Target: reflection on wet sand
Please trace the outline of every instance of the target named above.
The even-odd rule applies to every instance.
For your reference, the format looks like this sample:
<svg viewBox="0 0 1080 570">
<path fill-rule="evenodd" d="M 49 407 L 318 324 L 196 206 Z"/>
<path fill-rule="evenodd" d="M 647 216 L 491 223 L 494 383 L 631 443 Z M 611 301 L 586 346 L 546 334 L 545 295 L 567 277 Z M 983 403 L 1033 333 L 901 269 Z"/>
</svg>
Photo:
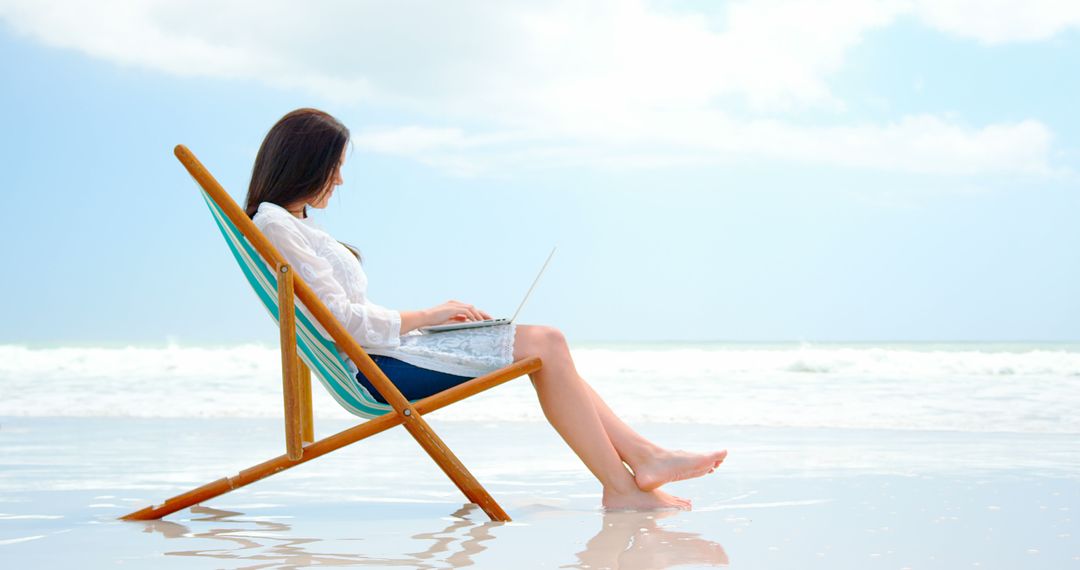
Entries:
<svg viewBox="0 0 1080 570">
<path fill-rule="evenodd" d="M 493 538 L 489 529 L 502 523 L 471 521 L 465 515 L 480 509 L 475 504 L 467 504 L 450 515 L 454 520 L 441 531 L 412 535 L 413 540 L 433 542 L 427 549 L 390 558 L 358 554 L 317 552 L 317 544 L 323 539 L 289 537 L 290 526 L 281 522 L 258 517 L 248 517 L 244 513 L 200 506 L 192 507 L 191 513 L 208 515 L 191 521 L 223 523 L 228 526 L 195 533 L 183 524 L 160 520 L 144 522 L 147 532 L 159 532 L 167 538 L 200 538 L 227 541 L 235 544 L 224 548 L 164 552 L 168 556 L 204 557 L 235 560 L 250 560 L 253 564 L 235 568 L 252 570 L 265 567 L 338 566 L 399 566 L 416 568 L 457 567 L 472 566 L 472 556 L 487 549 L 480 544 Z M 456 542 L 459 549 L 444 560 L 439 560 L 436 555 L 449 551 Z"/>
<path fill-rule="evenodd" d="M 238 569 L 313 566 L 397 566 L 419 568 L 459 568 L 474 565 L 473 557 L 488 549 L 485 543 L 495 538 L 490 531 L 503 523 L 472 520 L 469 515 L 482 515 L 475 504 L 466 504 L 450 515 L 451 523 L 439 531 L 415 534 L 411 538 L 419 543 L 429 543 L 423 551 L 402 553 L 391 558 L 360 553 L 319 552 L 320 539 L 288 536 L 292 529 L 288 524 L 239 512 L 196 506 L 190 511 L 202 517 L 190 519 L 194 523 L 218 523 L 222 526 L 195 533 L 184 524 L 160 520 L 143 522 L 146 532 L 158 532 L 168 539 L 211 539 L 230 543 L 217 548 L 164 552 L 168 556 L 202 557 L 251 562 Z M 669 530 L 656 523 L 678 512 L 617 512 L 604 514 L 600 530 L 577 555 L 578 563 L 562 567 L 601 569 L 662 569 L 685 564 L 711 565 L 728 565 L 728 558 L 722 546 L 693 533 Z"/>
<path fill-rule="evenodd" d="M 586 544 L 586 548 L 577 554 L 581 568 L 598 569 L 639 570 L 663 569 L 688 564 L 726 566 L 730 561 L 721 544 L 701 538 L 697 533 L 668 530 L 657 524 L 658 520 L 675 515 L 678 511 L 659 511 L 655 512 L 611 512 L 604 515 L 600 532 Z"/>
</svg>

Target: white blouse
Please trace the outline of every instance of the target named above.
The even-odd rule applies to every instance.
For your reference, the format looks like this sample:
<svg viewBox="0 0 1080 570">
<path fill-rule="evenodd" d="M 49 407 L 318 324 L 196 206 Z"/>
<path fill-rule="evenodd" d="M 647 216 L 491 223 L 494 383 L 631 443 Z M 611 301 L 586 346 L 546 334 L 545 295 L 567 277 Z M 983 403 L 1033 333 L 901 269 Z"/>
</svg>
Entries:
<svg viewBox="0 0 1080 570">
<path fill-rule="evenodd" d="M 401 316 L 399 311 L 374 304 L 366 295 L 368 280 L 359 261 L 350 251 L 326 232 L 311 217 L 299 219 L 279 205 L 262 201 L 252 220 L 346 329 L 368 353 L 389 356 L 421 367 L 464 376 L 475 377 L 508 365 L 514 360 L 512 354 L 516 326 L 512 324 L 427 334 L 414 330 L 401 335 Z M 325 337 L 330 340 L 330 335 L 302 304 L 297 304 Z M 354 376 L 359 370 L 340 349 L 339 354 L 349 365 Z"/>
</svg>

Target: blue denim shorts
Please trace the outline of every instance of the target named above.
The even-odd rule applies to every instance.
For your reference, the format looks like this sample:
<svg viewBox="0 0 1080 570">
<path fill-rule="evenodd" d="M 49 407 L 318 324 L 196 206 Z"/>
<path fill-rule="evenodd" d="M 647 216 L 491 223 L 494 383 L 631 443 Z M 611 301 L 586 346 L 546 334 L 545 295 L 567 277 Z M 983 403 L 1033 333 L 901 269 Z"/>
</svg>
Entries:
<svg viewBox="0 0 1080 570">
<path fill-rule="evenodd" d="M 422 368 L 394 358 L 380 355 L 369 355 L 372 359 L 388 378 L 392 381 L 408 400 L 419 400 L 470 380 L 472 377 L 455 375 L 438 371 Z M 359 384 L 365 388 L 375 400 L 381 403 L 387 403 L 384 398 L 362 373 L 358 372 L 356 378 Z"/>
</svg>

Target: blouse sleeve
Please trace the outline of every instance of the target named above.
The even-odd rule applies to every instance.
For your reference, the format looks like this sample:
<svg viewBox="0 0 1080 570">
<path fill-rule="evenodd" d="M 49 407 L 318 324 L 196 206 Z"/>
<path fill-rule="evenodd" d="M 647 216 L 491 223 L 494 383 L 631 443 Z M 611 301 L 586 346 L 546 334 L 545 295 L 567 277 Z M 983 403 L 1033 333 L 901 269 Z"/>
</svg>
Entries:
<svg viewBox="0 0 1080 570">
<path fill-rule="evenodd" d="M 263 229 L 264 234 L 280 252 L 351 335 L 364 347 L 394 348 L 400 346 L 401 312 L 371 303 L 350 302 L 343 286 L 334 278 L 332 267 L 328 260 L 318 255 L 303 235 L 282 223 L 267 223 Z M 322 335 L 331 338 L 323 326 L 312 319 Z"/>
</svg>

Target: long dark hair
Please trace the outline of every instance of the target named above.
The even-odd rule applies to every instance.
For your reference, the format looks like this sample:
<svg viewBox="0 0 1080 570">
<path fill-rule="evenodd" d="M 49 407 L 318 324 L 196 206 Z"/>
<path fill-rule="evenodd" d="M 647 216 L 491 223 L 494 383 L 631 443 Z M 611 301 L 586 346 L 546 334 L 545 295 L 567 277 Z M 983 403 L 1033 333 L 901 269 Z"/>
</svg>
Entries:
<svg viewBox="0 0 1080 570">
<path fill-rule="evenodd" d="M 328 113 L 312 108 L 302 108 L 290 112 L 281 118 L 268 132 L 261 145 L 255 161 L 246 200 L 245 210 L 249 218 L 254 217 L 260 203 L 269 202 L 285 207 L 301 200 L 311 201 L 329 189 L 330 184 L 350 136 L 349 130 L 339 121 Z M 307 217 L 306 205 L 302 216 Z"/>
</svg>

